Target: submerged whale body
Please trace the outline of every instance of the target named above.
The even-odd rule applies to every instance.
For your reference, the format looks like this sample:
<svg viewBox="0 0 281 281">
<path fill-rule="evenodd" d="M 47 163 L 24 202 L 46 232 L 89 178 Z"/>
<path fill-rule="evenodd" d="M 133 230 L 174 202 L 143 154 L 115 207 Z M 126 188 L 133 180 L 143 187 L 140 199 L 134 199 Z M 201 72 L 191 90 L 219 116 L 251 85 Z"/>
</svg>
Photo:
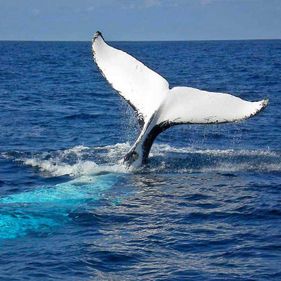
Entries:
<svg viewBox="0 0 281 281">
<path fill-rule="evenodd" d="M 106 43 L 101 33 L 96 31 L 92 43 L 92 47 L 94 59 L 102 74 L 115 90 L 132 106 L 136 113 L 141 128 L 141 132 L 136 141 L 132 147 L 124 158 L 124 162 L 129 166 L 138 167 L 145 163 L 147 159 L 152 145 L 157 135 L 174 125 L 183 124 L 208 124 L 234 122 L 248 118 L 260 112 L 269 103 L 266 99 L 256 102 L 251 102 L 243 100 L 230 94 L 210 92 L 188 87 L 179 87 L 169 88 L 169 83 L 161 76 L 130 55 L 123 51 L 112 47 Z"/>
</svg>

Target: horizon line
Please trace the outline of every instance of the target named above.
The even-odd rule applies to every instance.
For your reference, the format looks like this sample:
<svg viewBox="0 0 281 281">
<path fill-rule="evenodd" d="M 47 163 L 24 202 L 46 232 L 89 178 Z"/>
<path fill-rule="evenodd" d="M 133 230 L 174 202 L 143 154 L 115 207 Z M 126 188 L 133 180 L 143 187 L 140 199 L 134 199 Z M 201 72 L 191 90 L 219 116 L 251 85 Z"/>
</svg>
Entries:
<svg viewBox="0 0 281 281">
<path fill-rule="evenodd" d="M 269 40 L 281 40 L 281 38 L 244 38 L 242 39 L 193 39 L 187 40 L 183 39 L 169 40 L 105 40 L 108 42 L 188 42 L 207 41 L 258 41 L 258 40 L 262 41 Z M 45 40 L 39 39 L 30 39 L 32 40 L 26 39 L 28 40 L 23 39 L 17 40 L 19 39 L 0 39 L 0 42 L 91 42 L 92 40 L 93 39 L 87 40 L 69 40 L 49 39 Z"/>
</svg>

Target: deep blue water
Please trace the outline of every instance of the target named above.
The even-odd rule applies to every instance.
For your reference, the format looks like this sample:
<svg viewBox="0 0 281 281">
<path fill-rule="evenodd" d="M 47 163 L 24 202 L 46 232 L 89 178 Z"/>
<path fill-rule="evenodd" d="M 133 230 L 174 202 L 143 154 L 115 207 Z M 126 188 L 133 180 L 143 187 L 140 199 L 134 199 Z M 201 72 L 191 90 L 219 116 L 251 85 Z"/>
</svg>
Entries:
<svg viewBox="0 0 281 281">
<path fill-rule="evenodd" d="M 214 91 L 228 92 L 249 100 L 271 99 L 269 106 L 257 116 L 239 123 L 219 125 L 190 125 L 173 127 L 160 135 L 154 145 L 148 165 L 134 172 L 126 171 L 119 162 L 137 137 L 138 125 L 133 112 L 111 88 L 100 74 L 92 60 L 90 42 L 0 42 L 0 280 L 281 280 L 281 70 L 281 40 L 263 41 L 155 42 L 112 42 L 113 45 L 127 51 L 164 76 L 172 86 L 183 85 Z"/>
</svg>

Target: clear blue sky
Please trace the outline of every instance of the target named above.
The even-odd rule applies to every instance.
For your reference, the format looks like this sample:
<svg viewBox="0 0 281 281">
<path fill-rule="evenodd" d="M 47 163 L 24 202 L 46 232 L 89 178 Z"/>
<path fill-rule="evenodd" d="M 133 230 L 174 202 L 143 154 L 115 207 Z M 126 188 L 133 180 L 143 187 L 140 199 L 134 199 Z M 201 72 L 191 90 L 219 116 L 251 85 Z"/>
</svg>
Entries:
<svg viewBox="0 0 281 281">
<path fill-rule="evenodd" d="M 107 40 L 185 40 L 242 39 L 281 38 L 281 0 L 0 0 L 0 40 L 90 40 L 96 30 L 101 30 Z"/>
</svg>

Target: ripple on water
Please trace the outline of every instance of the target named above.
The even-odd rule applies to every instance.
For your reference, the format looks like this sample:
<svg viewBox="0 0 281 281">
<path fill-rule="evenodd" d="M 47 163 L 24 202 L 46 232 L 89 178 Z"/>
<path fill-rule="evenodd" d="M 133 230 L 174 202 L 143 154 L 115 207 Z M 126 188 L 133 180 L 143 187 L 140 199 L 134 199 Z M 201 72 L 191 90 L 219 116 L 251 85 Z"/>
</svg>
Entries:
<svg viewBox="0 0 281 281">
<path fill-rule="evenodd" d="M 171 86 L 185 84 L 207 90 L 229 92 L 248 100 L 259 100 L 267 96 L 271 104 L 258 116 L 240 123 L 217 126 L 176 126 L 161 134 L 153 146 L 149 163 L 141 169 L 129 170 L 119 163 L 134 141 L 139 129 L 134 113 L 111 89 L 92 63 L 89 42 L 1 42 L 0 113 L 0 269 L 0 280 L 232 280 L 281 280 L 280 221 L 280 178 L 281 174 L 280 125 L 280 40 L 193 42 L 113 42 L 115 46 L 135 55 L 169 80 Z"/>
</svg>

